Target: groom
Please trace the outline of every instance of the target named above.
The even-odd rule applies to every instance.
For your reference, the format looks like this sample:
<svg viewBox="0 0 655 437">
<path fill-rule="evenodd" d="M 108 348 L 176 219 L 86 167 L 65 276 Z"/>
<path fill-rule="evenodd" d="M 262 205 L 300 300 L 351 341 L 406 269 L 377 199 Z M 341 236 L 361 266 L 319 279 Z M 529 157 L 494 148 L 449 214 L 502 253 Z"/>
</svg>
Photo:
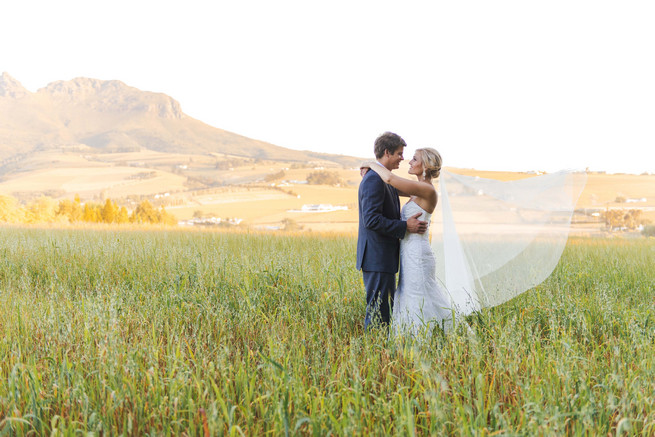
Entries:
<svg viewBox="0 0 655 437">
<path fill-rule="evenodd" d="M 399 196 L 395 188 L 385 183 L 375 171 L 367 171 L 359 185 L 359 227 L 357 249 L 357 269 L 362 270 L 367 302 L 365 321 L 365 330 L 373 323 L 388 325 L 393 304 L 393 298 L 396 287 L 396 274 L 399 267 L 399 253 L 400 241 L 407 233 L 424 233 L 427 228 L 427 222 L 418 220 L 419 213 L 411 217 L 406 221 L 401 220 Z M 376 139 L 374 147 L 375 156 L 379 164 L 391 171 L 398 168 L 403 158 L 403 151 L 407 144 L 399 135 L 387 131 Z"/>
</svg>

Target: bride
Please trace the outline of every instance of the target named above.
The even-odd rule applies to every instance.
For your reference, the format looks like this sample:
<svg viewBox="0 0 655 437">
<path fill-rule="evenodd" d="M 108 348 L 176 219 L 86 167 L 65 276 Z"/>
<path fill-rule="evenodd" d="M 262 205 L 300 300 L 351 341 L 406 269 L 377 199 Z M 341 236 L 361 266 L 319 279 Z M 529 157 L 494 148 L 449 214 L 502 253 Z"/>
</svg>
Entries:
<svg viewBox="0 0 655 437">
<path fill-rule="evenodd" d="M 425 329 L 431 329 L 435 324 L 441 326 L 450 322 L 452 316 L 450 300 L 446 291 L 437 281 L 434 255 L 430 245 L 429 232 L 421 234 L 407 233 L 400 243 L 400 271 L 398 287 L 395 293 L 392 320 L 396 333 L 404 332 L 412 334 L 416 334 Z M 410 163 L 409 174 L 416 176 L 417 180 L 406 179 L 395 175 L 383 166 L 375 165 L 373 161 L 363 163 L 362 168 L 372 170 L 379 174 L 382 180 L 396 188 L 401 196 L 409 197 L 409 201 L 403 206 L 401 213 L 402 221 L 421 212 L 419 219 L 429 223 L 438 201 L 438 193 L 431 182 L 439 177 L 442 161 L 440 153 L 431 148 L 417 149 Z"/>
</svg>

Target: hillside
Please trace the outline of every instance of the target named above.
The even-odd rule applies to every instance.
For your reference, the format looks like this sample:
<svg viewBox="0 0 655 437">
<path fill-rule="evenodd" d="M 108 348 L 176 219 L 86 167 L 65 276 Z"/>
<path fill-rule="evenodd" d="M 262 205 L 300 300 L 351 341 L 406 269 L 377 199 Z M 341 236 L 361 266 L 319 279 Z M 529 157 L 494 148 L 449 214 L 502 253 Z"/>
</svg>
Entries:
<svg viewBox="0 0 655 437">
<path fill-rule="evenodd" d="M 277 229 L 288 225 L 322 231 L 355 231 L 357 227 L 357 187 L 361 178 L 358 169 L 360 158 L 292 150 L 242 136 L 207 125 L 184 114 L 178 102 L 165 94 L 142 91 L 120 82 L 83 78 L 54 82 L 32 94 L 7 73 L 0 75 L 0 194 L 14 197 L 23 205 L 45 195 L 54 199 L 71 199 L 78 194 L 82 201 L 98 202 L 108 197 L 131 209 L 140 199 L 148 199 L 158 206 L 164 206 L 181 221 L 195 217 L 240 219 L 244 225 L 265 229 Z M 645 219 L 655 222 L 655 175 L 611 175 L 595 173 L 590 175 L 577 207 L 586 211 L 574 220 L 587 232 L 600 230 L 599 213 L 609 209 L 640 209 Z M 501 180 L 524 178 L 531 175 L 515 172 L 495 172 L 467 169 L 450 169 L 459 173 Z M 342 182 L 337 186 L 307 184 L 308 177 L 315 171 L 328 171 Z M 408 162 L 402 164 L 399 174 L 406 175 Z"/>
<path fill-rule="evenodd" d="M 293 150 L 249 138 L 205 124 L 184 114 L 178 102 L 165 94 L 142 91 L 116 80 L 108 81 L 86 78 L 54 82 L 32 94 L 6 72 L 0 76 L 0 176 L 22 170 L 30 166 L 33 155 L 41 152 L 82 151 L 86 154 L 101 154 L 155 152 L 182 155 L 231 155 L 244 158 L 309 163 L 320 165 L 350 166 L 359 160 L 349 157 Z"/>
</svg>

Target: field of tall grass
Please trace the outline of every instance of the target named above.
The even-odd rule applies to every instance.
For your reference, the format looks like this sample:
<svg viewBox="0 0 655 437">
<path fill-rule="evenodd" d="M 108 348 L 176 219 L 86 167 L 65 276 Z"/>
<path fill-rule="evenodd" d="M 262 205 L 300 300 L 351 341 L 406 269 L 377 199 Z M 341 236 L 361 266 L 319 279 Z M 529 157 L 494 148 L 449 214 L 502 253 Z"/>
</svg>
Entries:
<svg viewBox="0 0 655 437">
<path fill-rule="evenodd" d="M 503 305 L 469 318 L 470 330 L 462 328 L 415 342 L 389 339 L 384 331 L 363 332 L 364 294 L 360 273 L 354 269 L 355 241 L 352 237 L 213 233 L 208 232 L 35 229 L 4 226 L 0 234 L 0 435 L 97 433 L 107 435 L 392 435 L 590 435 L 655 434 L 655 239 L 571 239 L 557 268 L 546 282 Z"/>
</svg>

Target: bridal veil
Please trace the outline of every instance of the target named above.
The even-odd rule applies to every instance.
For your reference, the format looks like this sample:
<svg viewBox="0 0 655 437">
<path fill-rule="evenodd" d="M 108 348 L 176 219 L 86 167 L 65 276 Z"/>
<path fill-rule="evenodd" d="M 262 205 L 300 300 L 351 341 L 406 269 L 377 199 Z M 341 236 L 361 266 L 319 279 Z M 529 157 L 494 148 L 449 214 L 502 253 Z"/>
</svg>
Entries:
<svg viewBox="0 0 655 437">
<path fill-rule="evenodd" d="M 485 307 L 496 306 L 539 284 L 549 276 L 556 266 L 567 242 L 571 220 L 575 207 L 586 181 L 585 172 L 560 172 L 510 181 L 501 181 L 457 174 L 442 170 L 439 181 L 440 194 L 439 205 L 433 217 L 432 247 L 436 260 L 436 274 L 449 293 L 456 316 L 464 316 Z"/>
</svg>

